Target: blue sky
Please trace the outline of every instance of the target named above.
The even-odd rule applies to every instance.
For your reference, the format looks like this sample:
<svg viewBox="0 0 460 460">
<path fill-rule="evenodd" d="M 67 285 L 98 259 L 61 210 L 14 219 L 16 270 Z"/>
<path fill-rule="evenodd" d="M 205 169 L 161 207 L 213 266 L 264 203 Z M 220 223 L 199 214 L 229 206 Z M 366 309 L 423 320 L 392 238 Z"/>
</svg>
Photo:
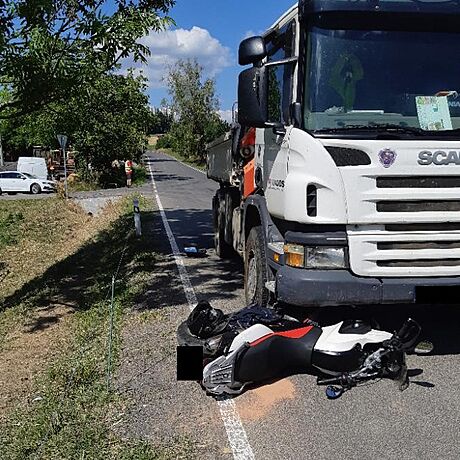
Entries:
<svg viewBox="0 0 460 460">
<path fill-rule="evenodd" d="M 206 75 L 216 79 L 216 87 L 222 111 L 229 111 L 236 98 L 236 89 L 237 75 L 241 69 L 237 64 L 237 52 L 240 41 L 250 34 L 257 34 L 268 28 L 277 18 L 294 4 L 296 0 L 177 0 L 176 6 L 171 10 L 170 15 L 177 24 L 166 32 L 159 35 L 152 33 L 142 41 L 151 49 L 152 55 L 143 73 L 150 79 L 149 93 L 152 105 L 157 106 L 163 97 L 168 96 L 161 79 L 166 65 L 180 58 L 195 58 L 204 66 Z"/>
</svg>

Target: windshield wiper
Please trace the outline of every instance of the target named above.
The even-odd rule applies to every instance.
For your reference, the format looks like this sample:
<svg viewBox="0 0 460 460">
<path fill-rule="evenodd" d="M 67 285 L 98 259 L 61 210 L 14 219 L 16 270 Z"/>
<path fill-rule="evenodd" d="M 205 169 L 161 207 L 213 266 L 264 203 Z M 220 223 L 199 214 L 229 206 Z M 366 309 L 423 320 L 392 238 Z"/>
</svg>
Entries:
<svg viewBox="0 0 460 460">
<path fill-rule="evenodd" d="M 368 125 L 349 125 L 342 127 L 330 128 L 326 128 L 314 131 L 315 134 L 328 133 L 343 133 L 349 131 L 355 132 L 358 131 L 371 132 L 382 133 L 380 132 L 399 134 L 412 134 L 419 135 L 423 136 L 433 132 L 422 130 L 421 128 L 406 126 L 395 124 L 372 124 Z"/>
<path fill-rule="evenodd" d="M 432 131 L 424 130 L 420 128 L 409 126 L 404 126 L 396 124 L 371 124 L 369 125 L 349 125 L 342 127 L 328 128 L 312 131 L 316 134 L 330 134 L 337 133 L 356 132 L 379 133 L 385 133 L 397 135 L 402 134 L 410 134 L 418 136 L 449 136 L 453 135 L 457 136 L 460 135 L 460 129 L 446 130 Z"/>
</svg>

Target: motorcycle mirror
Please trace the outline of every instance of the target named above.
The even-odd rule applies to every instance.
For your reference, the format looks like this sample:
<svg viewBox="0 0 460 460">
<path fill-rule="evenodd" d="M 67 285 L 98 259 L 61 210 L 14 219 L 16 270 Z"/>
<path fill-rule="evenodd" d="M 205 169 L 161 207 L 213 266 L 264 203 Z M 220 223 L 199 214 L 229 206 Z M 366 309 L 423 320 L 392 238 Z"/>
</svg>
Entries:
<svg viewBox="0 0 460 460">
<path fill-rule="evenodd" d="M 344 392 L 344 388 L 340 387 L 332 386 L 328 386 L 326 389 L 326 395 L 328 399 L 332 400 L 337 399 L 342 396 Z"/>
<path fill-rule="evenodd" d="M 415 346 L 414 351 L 417 354 L 427 354 L 431 353 L 434 349 L 434 345 L 431 342 L 427 341 L 421 341 Z"/>
</svg>

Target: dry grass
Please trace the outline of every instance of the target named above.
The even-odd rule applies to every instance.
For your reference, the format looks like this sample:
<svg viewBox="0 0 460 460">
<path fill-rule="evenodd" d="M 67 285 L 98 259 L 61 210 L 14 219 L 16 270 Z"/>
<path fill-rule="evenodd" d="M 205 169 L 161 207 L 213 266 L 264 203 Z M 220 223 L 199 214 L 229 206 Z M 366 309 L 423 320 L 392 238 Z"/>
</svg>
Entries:
<svg viewBox="0 0 460 460">
<path fill-rule="evenodd" d="M 6 297 L 0 310 L 0 322 L 9 323 L 8 339 L 0 353 L 0 457 L 5 460 L 42 459 L 86 459 L 161 460 L 193 457 L 192 446 L 184 442 L 169 446 L 154 447 L 142 442 L 118 438 L 112 428 L 127 402 L 106 389 L 106 357 L 108 330 L 108 296 L 112 274 L 118 273 L 114 303 L 114 324 L 112 349 L 114 365 L 118 360 L 125 310 L 132 308 L 142 296 L 153 271 L 158 270 L 158 256 L 152 253 L 154 238 L 152 212 L 143 212 L 144 232 L 142 238 L 132 238 L 133 221 L 130 197 L 107 210 L 100 219 L 90 219 L 71 205 L 55 203 L 47 211 L 60 213 L 60 218 L 46 219 L 34 214 L 43 204 L 32 205 L 21 203 L 21 211 L 37 218 L 32 225 L 43 231 L 44 222 L 53 221 L 54 230 L 45 238 L 35 234 L 26 223 L 27 219 L 20 219 L 22 231 L 17 233 L 17 226 L 8 224 L 8 243 L 1 248 L 15 249 L 18 256 L 27 252 L 37 258 L 43 250 L 51 260 L 36 262 L 41 271 L 34 277 L 22 264 L 16 265 L 8 259 L 9 267 L 22 284 Z M 141 200 L 141 209 L 146 209 L 145 200 Z M 54 255 L 50 250 L 58 244 Z"/>
<path fill-rule="evenodd" d="M 25 401 L 30 393 L 34 379 L 52 360 L 66 349 L 69 320 L 77 305 L 75 301 L 69 301 L 62 287 L 58 288 L 50 277 L 48 286 L 43 282 L 36 293 L 32 289 L 28 295 L 17 294 L 43 276 L 50 268 L 73 254 L 119 217 L 121 210 L 121 204 L 108 206 L 101 216 L 96 218 L 88 216 L 81 208 L 70 201 L 65 201 L 57 198 L 46 200 L 33 200 L 9 201 L 0 203 L 0 226 L 2 238 L 0 240 L 0 362 L 0 387 L 2 391 L 0 398 L 0 416 L 10 409 Z M 41 297 L 47 298 L 46 302 L 41 301 Z M 57 295 L 52 292 L 57 290 Z"/>
<path fill-rule="evenodd" d="M 0 306 L 4 299 L 20 288 L 29 281 L 43 273 L 50 267 L 74 252 L 86 241 L 97 234 L 101 229 L 105 228 L 119 216 L 120 207 L 116 205 L 109 206 L 98 218 L 90 217 L 77 205 L 70 201 L 55 198 L 44 200 L 34 200 L 6 201 L 0 204 L 0 227 L 4 236 L 0 243 Z M 9 220 L 11 223 L 2 227 L 1 223 Z"/>
</svg>

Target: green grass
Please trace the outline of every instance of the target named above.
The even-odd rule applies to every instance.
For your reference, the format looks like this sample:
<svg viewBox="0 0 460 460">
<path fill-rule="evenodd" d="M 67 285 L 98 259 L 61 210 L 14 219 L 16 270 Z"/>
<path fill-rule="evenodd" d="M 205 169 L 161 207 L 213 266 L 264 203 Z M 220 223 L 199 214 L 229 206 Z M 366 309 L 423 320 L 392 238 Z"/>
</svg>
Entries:
<svg viewBox="0 0 460 460">
<path fill-rule="evenodd" d="M 145 231 L 142 238 L 137 239 L 132 236 L 132 198 L 125 201 L 121 215 L 111 226 L 82 247 L 74 254 L 50 268 L 47 272 L 28 283 L 6 300 L 4 315 L 14 310 L 21 311 L 22 306 L 27 304 L 29 309 L 43 304 L 51 295 L 60 295 L 62 302 L 79 304 L 72 318 L 70 332 L 65 339 L 69 342 L 62 353 L 36 381 L 34 394 L 41 398 L 13 412 L 0 427 L 0 451 L 2 460 L 43 459 L 90 459 L 94 460 L 119 459 L 162 460 L 193 457 L 193 448 L 187 440 L 179 440 L 171 446 L 153 446 L 141 441 L 120 440 L 111 428 L 117 421 L 126 404 L 120 397 L 107 389 L 107 350 L 109 323 L 109 298 L 111 275 L 116 272 L 120 258 L 124 254 L 116 285 L 114 308 L 113 355 L 114 370 L 119 360 L 121 344 L 121 333 L 125 312 L 129 310 L 143 290 L 160 257 L 151 252 L 154 234 Z M 153 215 L 146 213 L 143 217 L 143 223 L 147 226 Z M 148 209 L 150 204 L 141 199 L 141 209 Z"/>
<path fill-rule="evenodd" d="M 24 219 L 23 213 L 19 212 L 9 211 L 0 209 L 0 248 L 16 243 L 20 237 L 20 225 Z"/>
</svg>

